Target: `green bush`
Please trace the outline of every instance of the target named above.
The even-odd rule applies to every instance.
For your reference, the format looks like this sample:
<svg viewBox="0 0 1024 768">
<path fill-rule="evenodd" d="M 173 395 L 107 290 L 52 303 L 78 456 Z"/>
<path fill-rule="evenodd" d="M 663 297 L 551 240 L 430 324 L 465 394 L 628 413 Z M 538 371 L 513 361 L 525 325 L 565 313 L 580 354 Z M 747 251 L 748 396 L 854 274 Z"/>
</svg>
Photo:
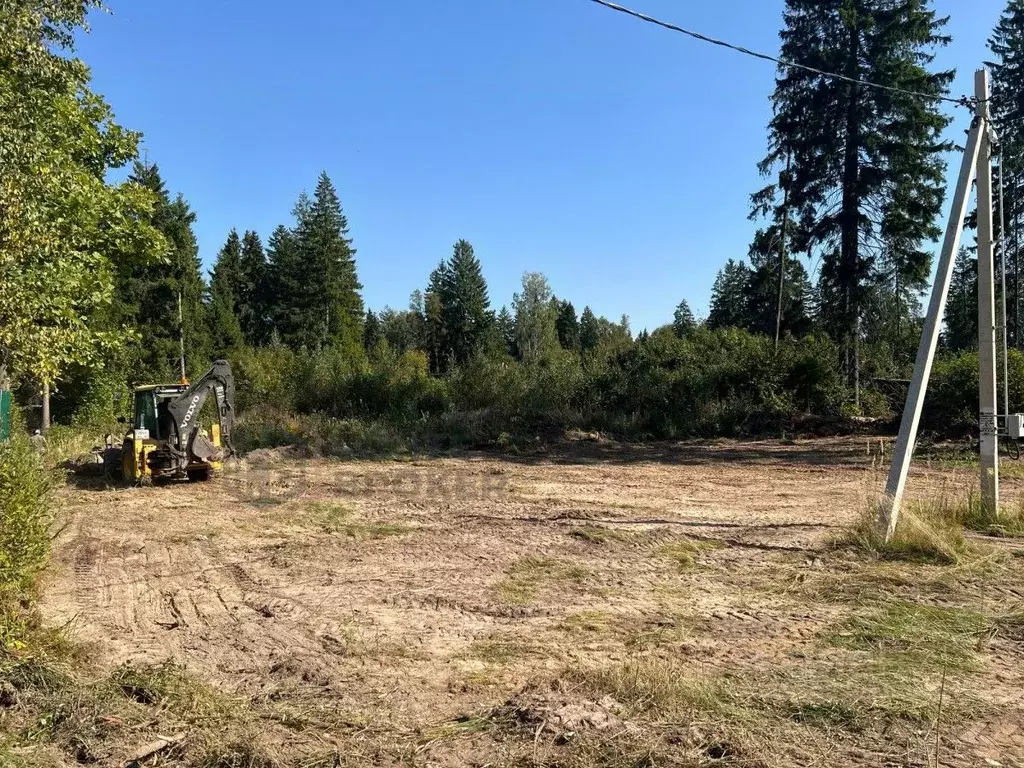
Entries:
<svg viewBox="0 0 1024 768">
<path fill-rule="evenodd" d="M 325 417 L 312 432 L 336 432 L 338 441 L 392 445 L 393 437 L 368 439 L 359 435 L 340 436 L 354 423 L 384 425 L 418 443 L 448 446 L 493 443 L 503 435 L 521 438 L 569 428 L 600 429 L 631 438 L 735 435 L 779 431 L 799 412 L 836 415 L 846 394 L 837 366 L 838 351 L 828 339 L 811 337 L 783 343 L 778 351 L 770 338 L 736 329 L 697 329 L 683 338 L 661 330 L 611 355 L 580 355 L 562 350 L 539 363 L 525 364 L 503 355 L 478 356 L 443 377 L 430 377 L 425 355 L 419 351 L 395 352 L 383 343 L 370 357 L 332 349 L 311 353 L 291 353 L 280 348 L 245 352 L 237 363 L 240 409 L 262 408 Z M 272 445 L 295 437 L 294 430 L 282 429 L 279 417 L 255 419 L 242 432 L 255 445 Z"/>
<path fill-rule="evenodd" d="M 36 573 L 46 559 L 49 543 L 48 530 L 51 519 L 49 503 L 51 480 L 38 453 L 25 436 L 19 434 L 6 443 L 0 445 L 0 651 L 17 642 L 22 627 L 22 607 L 28 602 Z"/>
</svg>

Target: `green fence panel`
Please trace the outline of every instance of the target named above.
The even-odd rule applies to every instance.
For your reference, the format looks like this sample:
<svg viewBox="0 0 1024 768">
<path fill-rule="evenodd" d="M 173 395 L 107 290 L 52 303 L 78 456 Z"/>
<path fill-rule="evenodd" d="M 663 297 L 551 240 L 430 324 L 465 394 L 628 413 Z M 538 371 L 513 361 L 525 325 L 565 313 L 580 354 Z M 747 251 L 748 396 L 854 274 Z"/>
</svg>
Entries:
<svg viewBox="0 0 1024 768">
<path fill-rule="evenodd" d="M 6 390 L 0 390 L 0 442 L 8 440 L 10 435 L 11 415 L 11 393 Z"/>
</svg>

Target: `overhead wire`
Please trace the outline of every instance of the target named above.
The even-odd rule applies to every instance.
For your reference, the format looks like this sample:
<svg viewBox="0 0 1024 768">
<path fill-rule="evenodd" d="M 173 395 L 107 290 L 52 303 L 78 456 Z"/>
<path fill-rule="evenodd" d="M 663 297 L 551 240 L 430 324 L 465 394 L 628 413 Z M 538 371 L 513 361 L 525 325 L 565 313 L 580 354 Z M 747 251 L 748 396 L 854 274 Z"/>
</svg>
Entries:
<svg viewBox="0 0 1024 768">
<path fill-rule="evenodd" d="M 935 101 L 946 102 L 970 109 L 974 109 L 978 99 L 966 96 L 959 98 L 937 95 L 900 87 L 887 85 L 820 69 L 807 65 L 773 56 L 697 32 L 632 9 L 607 0 L 589 0 L 606 8 L 663 28 L 686 35 L 694 39 L 775 64 L 780 67 L 805 71 L 824 77 L 863 86 Z"/>
</svg>

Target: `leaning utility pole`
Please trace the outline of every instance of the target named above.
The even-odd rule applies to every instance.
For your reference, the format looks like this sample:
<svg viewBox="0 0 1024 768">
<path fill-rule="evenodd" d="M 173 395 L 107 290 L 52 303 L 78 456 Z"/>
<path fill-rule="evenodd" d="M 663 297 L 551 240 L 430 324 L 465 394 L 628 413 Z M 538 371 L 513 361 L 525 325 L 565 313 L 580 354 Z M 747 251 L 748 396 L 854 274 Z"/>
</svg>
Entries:
<svg viewBox="0 0 1024 768">
<path fill-rule="evenodd" d="M 987 514 L 995 515 L 998 508 L 998 470 L 996 405 L 994 267 L 992 249 L 991 140 L 992 127 L 989 121 L 989 76 L 986 70 L 976 72 L 975 82 L 978 110 L 970 129 L 921 340 L 886 487 L 886 496 L 880 507 L 880 523 L 889 541 L 895 533 L 924 403 L 924 399 L 939 339 L 941 324 L 968 206 L 971 181 L 978 174 L 979 261 L 979 298 L 981 469 L 982 504 Z"/>
</svg>

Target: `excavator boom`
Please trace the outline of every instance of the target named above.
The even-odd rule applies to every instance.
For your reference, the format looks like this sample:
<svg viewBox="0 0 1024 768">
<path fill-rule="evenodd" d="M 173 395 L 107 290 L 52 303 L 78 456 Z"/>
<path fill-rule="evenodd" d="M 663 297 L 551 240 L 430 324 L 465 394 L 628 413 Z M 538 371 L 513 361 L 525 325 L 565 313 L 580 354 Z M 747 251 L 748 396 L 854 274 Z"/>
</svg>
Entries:
<svg viewBox="0 0 1024 768">
<path fill-rule="evenodd" d="M 168 409 L 173 419 L 173 435 L 168 435 L 176 451 L 185 452 L 199 414 L 209 394 L 213 392 L 216 400 L 222 440 L 230 455 L 234 453 L 231 437 L 234 424 L 234 379 L 229 363 L 224 360 L 218 360 L 204 375 L 180 395 L 168 404 Z"/>
</svg>

